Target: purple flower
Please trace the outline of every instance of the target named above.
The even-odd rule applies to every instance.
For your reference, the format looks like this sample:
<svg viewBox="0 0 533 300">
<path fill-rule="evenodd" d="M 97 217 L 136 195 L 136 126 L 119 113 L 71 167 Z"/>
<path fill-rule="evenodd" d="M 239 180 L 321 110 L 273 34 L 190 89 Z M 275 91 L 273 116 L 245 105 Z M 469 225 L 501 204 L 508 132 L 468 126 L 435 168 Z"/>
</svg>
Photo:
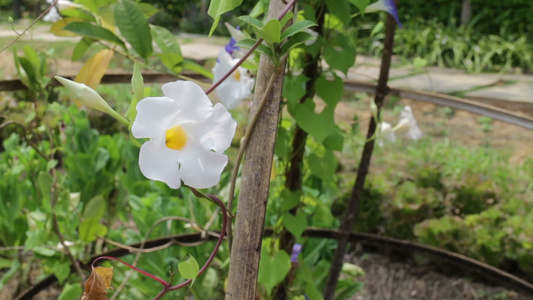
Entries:
<svg viewBox="0 0 533 300">
<path fill-rule="evenodd" d="M 232 37 L 229 42 L 225 47 L 225 51 L 231 55 L 232 57 L 234 53 L 235 52 L 240 50 L 240 48 L 234 45 L 237 43 L 235 39 Z"/>
<path fill-rule="evenodd" d="M 397 8 L 394 2 L 394 0 L 378 0 L 378 1 L 366 7 L 365 12 L 368 13 L 382 10 L 388 12 L 395 19 L 401 29 L 403 26 L 400 21 L 399 18 Z"/>
<path fill-rule="evenodd" d="M 291 258 L 291 262 L 296 263 L 298 262 L 298 257 L 302 250 L 302 245 L 300 244 L 294 244 L 292 251 Z"/>
</svg>

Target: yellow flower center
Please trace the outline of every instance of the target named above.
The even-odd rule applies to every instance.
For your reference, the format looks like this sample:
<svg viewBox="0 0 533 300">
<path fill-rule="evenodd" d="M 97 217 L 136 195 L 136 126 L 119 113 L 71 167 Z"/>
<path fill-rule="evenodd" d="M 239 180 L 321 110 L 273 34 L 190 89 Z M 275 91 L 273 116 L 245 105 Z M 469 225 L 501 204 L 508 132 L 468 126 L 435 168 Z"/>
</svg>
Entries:
<svg viewBox="0 0 533 300">
<path fill-rule="evenodd" d="M 180 126 L 176 126 L 166 130 L 166 139 L 165 143 L 167 147 L 172 149 L 179 150 L 183 149 L 185 146 L 187 142 L 187 136 L 185 130 Z"/>
<path fill-rule="evenodd" d="M 236 80 L 239 81 L 241 80 L 241 75 L 239 70 L 237 70 L 233 73 L 235 74 L 233 75 Z"/>
</svg>

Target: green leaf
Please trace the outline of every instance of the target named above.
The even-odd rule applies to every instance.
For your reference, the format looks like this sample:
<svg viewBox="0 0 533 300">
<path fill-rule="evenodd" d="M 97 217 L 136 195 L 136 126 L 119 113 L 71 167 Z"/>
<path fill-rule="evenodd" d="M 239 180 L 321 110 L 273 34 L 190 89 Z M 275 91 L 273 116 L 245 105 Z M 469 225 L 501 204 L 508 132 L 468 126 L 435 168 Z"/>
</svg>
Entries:
<svg viewBox="0 0 533 300">
<path fill-rule="evenodd" d="M 252 26 L 252 27 L 259 37 L 263 38 L 268 44 L 280 43 L 281 29 L 281 25 L 279 21 L 275 19 L 271 19 L 265 24 L 255 18 L 248 16 L 242 16 L 238 18 L 238 19 Z"/>
<path fill-rule="evenodd" d="M 96 22 L 96 20 L 94 16 L 90 13 L 84 10 L 78 9 L 62 9 L 61 12 L 62 17 L 70 17 L 79 19 L 90 22 Z"/>
<path fill-rule="evenodd" d="M 274 286 L 282 281 L 288 273 L 291 267 L 290 257 L 285 251 L 281 251 L 277 252 L 274 256 L 271 256 L 266 246 L 263 246 L 261 252 L 260 264 L 259 269 L 258 279 L 260 283 L 264 286 L 266 290 L 268 295 L 270 295 Z"/>
<path fill-rule="evenodd" d="M 272 50 L 264 44 L 260 44 L 256 49 L 255 51 L 268 57 L 272 59 L 273 57 Z M 244 39 L 238 42 L 235 46 L 239 47 L 248 48 L 252 48 L 257 41 L 257 40 L 249 38 L 248 39 Z"/>
<path fill-rule="evenodd" d="M 83 22 L 73 22 L 68 24 L 64 28 L 64 30 L 68 30 L 80 35 L 92 38 L 98 40 L 103 40 L 111 42 L 116 44 L 120 46 L 125 50 L 127 49 L 123 41 L 119 38 L 112 32 L 102 27 L 87 23 Z"/>
<path fill-rule="evenodd" d="M 264 25 L 261 21 L 256 18 L 249 16 L 242 16 L 238 18 L 237 19 L 242 21 L 258 29 L 263 27 Z"/>
<path fill-rule="evenodd" d="M 136 106 L 139 101 L 144 98 L 144 83 L 141 71 L 140 70 L 139 64 L 135 61 L 134 69 L 131 81 L 132 84 L 133 96 L 131 100 L 130 105 L 126 114 L 127 118 L 128 118 L 132 124 L 137 114 Z"/>
<path fill-rule="evenodd" d="M 342 300 L 348 299 L 358 292 L 362 290 L 363 286 L 363 282 L 357 281 L 353 281 L 353 279 L 342 279 L 344 280 L 339 280 L 335 293 L 335 299 Z"/>
<path fill-rule="evenodd" d="M 330 182 L 334 181 L 334 177 L 335 171 L 337 167 L 337 160 L 334 155 L 332 151 L 326 151 L 323 157 L 320 157 L 314 153 L 310 155 L 308 160 L 309 168 L 312 174 L 325 181 Z"/>
<path fill-rule="evenodd" d="M 301 44 L 311 40 L 316 39 L 316 37 L 311 34 L 307 32 L 298 32 L 284 44 L 283 45 L 281 49 L 281 52 L 280 56 L 282 56 L 286 54 L 293 48 Z"/>
<path fill-rule="evenodd" d="M 152 35 L 156 43 L 161 50 L 162 54 L 158 55 L 165 66 L 176 74 L 182 71 L 183 63 L 183 57 L 181 53 L 181 50 L 176 38 L 170 31 L 163 27 L 152 25 L 151 28 Z"/>
<path fill-rule="evenodd" d="M 55 261 L 54 265 L 53 266 L 53 272 L 57 279 L 60 285 L 61 284 L 62 284 L 67 277 L 69 276 L 70 272 L 70 264 L 67 262 Z"/>
<path fill-rule="evenodd" d="M 330 44 L 324 47 L 324 57 L 331 69 L 335 69 L 341 71 L 346 75 L 349 69 L 354 65 L 356 56 L 356 50 L 355 45 L 351 38 L 346 36 L 342 34 L 339 34 L 332 44 Z"/>
<path fill-rule="evenodd" d="M 72 284 L 67 283 L 63 288 L 62 292 L 61 293 L 58 298 L 58 300 L 66 300 L 77 299 L 83 292 L 80 283 Z"/>
<path fill-rule="evenodd" d="M 349 0 L 349 2 L 357 7 L 362 14 L 363 16 L 366 9 L 366 7 L 370 4 L 370 0 Z"/>
<path fill-rule="evenodd" d="M 301 198 L 303 194 L 302 190 L 296 191 L 290 191 L 286 189 L 283 189 L 281 197 L 283 200 L 281 204 L 281 210 L 284 212 L 288 211 L 293 208 L 298 206 L 301 202 Z"/>
<path fill-rule="evenodd" d="M 299 32 L 301 32 L 308 28 L 312 27 L 317 25 L 315 23 L 307 20 L 302 20 L 304 21 L 300 21 L 293 24 L 284 31 L 281 35 L 280 39 L 283 40 L 292 36 Z"/>
<path fill-rule="evenodd" d="M 344 83 L 342 79 L 334 74 L 333 80 L 328 79 L 322 74 L 317 80 L 315 84 L 316 91 L 317 95 L 325 101 L 329 105 L 335 107 L 336 105 L 341 99 L 344 93 Z"/>
<path fill-rule="evenodd" d="M 193 61 L 189 60 L 184 60 L 183 65 L 184 69 L 199 73 L 199 74 L 204 76 L 209 79 L 213 80 L 214 79 L 212 71 L 197 63 Z"/>
<path fill-rule="evenodd" d="M 52 187 L 53 181 L 52 174 L 51 176 L 48 172 L 40 171 L 37 177 L 37 181 L 42 201 L 42 209 L 47 212 L 49 212 L 51 208 L 50 205 L 50 195 Z"/>
<path fill-rule="evenodd" d="M 87 37 L 83 37 L 76 45 L 73 51 L 72 57 L 71 60 L 74 61 L 79 60 L 83 55 L 91 46 L 95 41 L 96 40 Z"/>
<path fill-rule="evenodd" d="M 32 47 L 28 46 L 24 46 L 24 57 L 29 60 L 29 61 L 36 71 L 37 74 L 38 72 L 38 68 L 40 65 L 40 60 L 39 56 L 35 50 Z"/>
<path fill-rule="evenodd" d="M 26 232 L 27 237 L 24 245 L 25 251 L 30 250 L 31 250 L 44 244 L 45 244 L 49 237 L 48 233 L 43 229 L 34 229 Z"/>
<path fill-rule="evenodd" d="M 264 39 L 268 44 L 275 44 L 273 43 L 279 44 L 280 42 L 281 30 L 281 26 L 280 22 L 276 19 L 271 19 L 261 28 L 257 31 L 260 37 Z"/>
<path fill-rule="evenodd" d="M 99 195 L 89 200 L 83 211 L 83 216 L 82 214 L 83 219 L 92 218 L 100 219 L 104 216 L 107 206 L 105 201 L 101 195 Z"/>
<path fill-rule="evenodd" d="M 304 74 L 300 74 L 297 76 L 286 76 L 284 82 L 283 93 L 283 97 L 287 99 L 288 103 L 293 106 L 297 104 L 302 98 L 306 92 L 306 87 L 305 85 L 308 79 Z"/>
<path fill-rule="evenodd" d="M 101 147 L 97 148 L 96 153 L 94 158 L 93 173 L 96 173 L 100 171 L 105 167 L 108 162 L 110 158 L 110 155 L 108 150 L 104 148 Z"/>
<path fill-rule="evenodd" d="M 296 121 L 298 125 L 310 135 L 314 137 L 317 142 L 321 143 L 332 133 L 335 128 L 334 115 L 334 107 L 327 105 L 320 114 L 316 114 L 314 110 L 315 107 L 313 101 L 306 101 L 303 103 L 299 103 L 293 106 L 289 106 L 289 111 Z"/>
<path fill-rule="evenodd" d="M 5 283 L 9 281 L 13 276 L 17 274 L 17 273 L 21 267 L 21 265 L 18 259 L 13 259 L 9 270 L 6 271 L 0 278 L 0 289 L 1 291 Z"/>
<path fill-rule="evenodd" d="M 140 7 L 135 3 L 129 0 L 119 0 L 114 7 L 114 16 L 115 22 L 121 33 L 124 37 L 131 45 L 134 50 L 142 57 L 146 59 L 152 52 L 152 38 L 147 20 L 146 20 Z"/>
<path fill-rule="evenodd" d="M 284 213 L 282 216 L 282 223 L 285 228 L 294 235 L 297 240 L 302 234 L 304 232 L 307 225 L 307 219 L 303 212 L 302 214 L 301 211 L 299 214 L 295 216 L 289 213 Z"/>
<path fill-rule="evenodd" d="M 140 2 L 142 3 L 138 3 L 139 6 L 143 12 L 144 15 L 146 19 L 148 19 L 154 15 L 158 12 L 159 12 L 159 9 L 156 8 L 152 5 L 145 2 Z"/>
<path fill-rule="evenodd" d="M 334 15 L 343 23 L 345 27 L 348 26 L 351 20 L 349 3 L 345 0 L 326 0 L 326 5 L 329 12 Z"/>
<path fill-rule="evenodd" d="M 95 241 L 97 237 L 104 236 L 107 234 L 107 227 L 99 223 L 101 219 L 92 217 L 90 218 L 84 219 L 79 228 L 79 237 L 82 241 L 89 242 Z"/>
<path fill-rule="evenodd" d="M 22 67 L 28 78 L 30 84 L 34 84 L 37 82 L 36 79 L 36 71 L 31 63 L 27 58 L 23 57 L 19 57 L 18 59 L 20 64 Z"/>
<path fill-rule="evenodd" d="M 342 151 L 343 147 L 344 139 L 344 134 L 336 125 L 335 128 L 333 132 L 325 139 L 323 143 L 326 148 L 330 150 L 337 151 Z"/>
<path fill-rule="evenodd" d="M 193 280 L 193 283 L 199 272 L 199 266 L 196 260 L 193 256 L 190 256 L 187 260 L 179 263 L 178 265 L 178 269 L 181 276 L 186 279 L 190 279 Z"/>
<path fill-rule="evenodd" d="M 214 21 L 209 33 L 209 36 L 211 36 L 217 26 L 220 19 L 220 16 L 226 12 L 232 10 L 238 6 L 242 3 L 242 0 L 212 0 L 208 9 L 208 15 L 212 17 Z"/>
</svg>

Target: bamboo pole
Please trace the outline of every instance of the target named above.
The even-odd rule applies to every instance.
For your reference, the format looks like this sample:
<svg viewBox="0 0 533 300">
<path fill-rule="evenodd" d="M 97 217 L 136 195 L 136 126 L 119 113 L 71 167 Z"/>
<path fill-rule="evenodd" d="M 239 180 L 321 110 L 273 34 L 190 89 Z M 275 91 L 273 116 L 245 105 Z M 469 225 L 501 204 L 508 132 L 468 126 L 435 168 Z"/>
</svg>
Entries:
<svg viewBox="0 0 533 300">
<path fill-rule="evenodd" d="M 260 60 L 252 110 L 252 114 L 261 113 L 250 139 L 243 166 L 239 198 L 237 209 L 226 296 L 225 300 L 242 300 L 255 299 L 261 247 L 264 224 L 276 134 L 279 117 L 282 92 L 285 61 L 280 62 L 279 67 L 274 66 L 269 58 L 262 56 Z M 281 0 L 272 0 L 269 5 L 268 19 L 274 19 L 278 17 L 286 6 Z M 265 98 L 266 104 L 262 110 L 258 111 L 259 103 L 266 89 L 270 91 Z M 274 77 L 272 89 L 268 88 L 268 83 L 273 75 Z"/>
</svg>

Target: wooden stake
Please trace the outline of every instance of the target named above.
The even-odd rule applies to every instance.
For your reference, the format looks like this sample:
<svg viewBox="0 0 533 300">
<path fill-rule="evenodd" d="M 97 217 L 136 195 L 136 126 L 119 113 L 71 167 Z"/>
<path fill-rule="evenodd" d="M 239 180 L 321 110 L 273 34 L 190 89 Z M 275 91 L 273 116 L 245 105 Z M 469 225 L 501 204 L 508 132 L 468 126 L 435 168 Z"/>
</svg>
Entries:
<svg viewBox="0 0 533 300">
<path fill-rule="evenodd" d="M 275 67 L 269 58 L 261 56 L 256 84 L 252 114 L 257 113 L 260 102 L 271 76 L 275 76 L 273 86 L 265 99 L 266 103 L 253 132 L 250 138 L 243 167 L 233 240 L 227 290 L 225 300 L 242 300 L 255 299 L 259 262 L 270 179 L 278 121 L 279 117 L 284 75 L 285 61 L 281 62 L 279 67 Z M 271 0 L 269 7 L 268 19 L 274 19 L 278 17 L 286 6 L 281 0 Z"/>
</svg>

